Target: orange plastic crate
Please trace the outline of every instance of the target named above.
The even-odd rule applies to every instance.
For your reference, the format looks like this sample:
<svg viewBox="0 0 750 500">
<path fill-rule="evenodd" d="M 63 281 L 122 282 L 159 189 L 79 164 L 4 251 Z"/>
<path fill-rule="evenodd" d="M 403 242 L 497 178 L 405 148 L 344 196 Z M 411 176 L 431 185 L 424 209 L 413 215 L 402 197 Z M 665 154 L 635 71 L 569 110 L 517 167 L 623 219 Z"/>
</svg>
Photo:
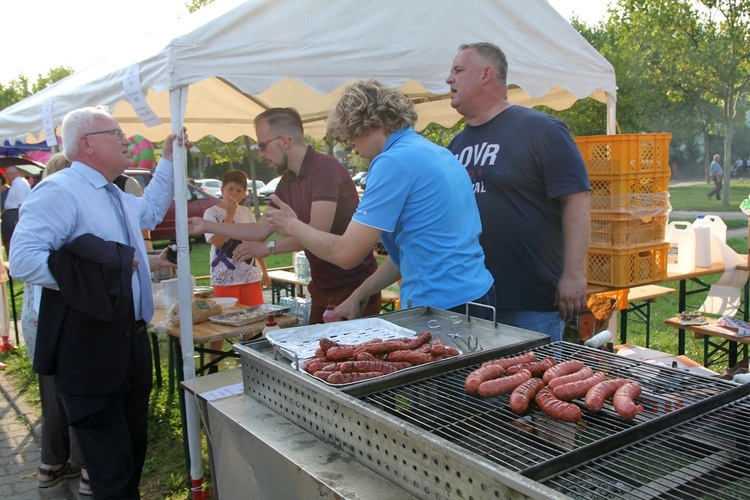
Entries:
<svg viewBox="0 0 750 500">
<path fill-rule="evenodd" d="M 670 171 L 648 174 L 588 174 L 591 187 L 591 212 L 616 212 L 629 213 L 634 216 L 653 216 L 662 210 L 670 207 L 669 201 L 668 184 L 670 176 Z"/>
<path fill-rule="evenodd" d="M 665 243 L 665 233 L 668 216 L 665 208 L 660 216 L 643 218 L 633 217 L 627 214 L 609 213 L 591 213 L 591 232 L 590 245 L 594 247 L 601 247 L 623 249 Z"/>
<path fill-rule="evenodd" d="M 663 172 L 669 169 L 669 146 L 672 134 L 666 133 L 657 134 L 625 134 L 575 137 L 574 139 L 580 150 L 590 174 L 605 173 L 650 173 Z"/>
<path fill-rule="evenodd" d="M 587 281 L 591 283 L 615 286 L 630 286 L 657 281 L 666 277 L 669 242 L 657 245 L 653 245 L 629 249 L 618 249 L 590 247 L 587 257 Z"/>
</svg>

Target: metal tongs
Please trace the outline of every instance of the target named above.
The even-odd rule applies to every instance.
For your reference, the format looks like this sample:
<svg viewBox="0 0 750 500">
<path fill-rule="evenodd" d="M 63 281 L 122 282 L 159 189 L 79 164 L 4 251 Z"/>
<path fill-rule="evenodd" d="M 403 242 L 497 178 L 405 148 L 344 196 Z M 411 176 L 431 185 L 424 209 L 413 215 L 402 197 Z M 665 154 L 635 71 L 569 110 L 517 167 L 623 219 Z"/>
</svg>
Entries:
<svg viewBox="0 0 750 500">
<path fill-rule="evenodd" d="M 442 325 L 441 323 L 436 320 L 430 320 L 427 324 L 430 329 L 442 329 L 454 342 L 457 346 L 461 347 L 456 341 L 456 339 L 461 340 L 469 352 L 472 352 L 478 349 L 482 349 L 476 337 L 469 334 L 467 338 L 463 337 L 457 327 L 463 321 L 461 317 L 456 315 L 453 315 L 448 318 L 453 326 L 453 333 L 448 332 Z"/>
</svg>

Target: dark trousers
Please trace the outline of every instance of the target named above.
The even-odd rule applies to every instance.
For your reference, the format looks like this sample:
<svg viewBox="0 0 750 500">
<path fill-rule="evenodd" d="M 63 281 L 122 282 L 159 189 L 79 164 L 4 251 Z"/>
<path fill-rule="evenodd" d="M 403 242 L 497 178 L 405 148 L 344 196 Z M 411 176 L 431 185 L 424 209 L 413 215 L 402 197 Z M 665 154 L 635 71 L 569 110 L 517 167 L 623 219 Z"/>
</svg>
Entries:
<svg viewBox="0 0 750 500">
<path fill-rule="evenodd" d="M 91 482 L 91 486 L 95 499 L 140 499 L 139 485 L 146 454 L 149 398 L 152 386 L 152 372 L 151 349 L 145 323 L 139 322 L 132 335 L 130 364 L 126 381 L 116 394 L 103 396 L 66 396 L 66 401 L 71 415 L 84 415 L 71 423 L 75 430 Z"/>
<path fill-rule="evenodd" d="M 63 395 L 56 393 L 54 376 L 38 375 L 42 415 L 41 413 L 41 462 L 50 465 L 57 465 L 70 461 L 74 466 L 85 467 L 75 433 L 69 429 L 67 411 Z"/>
<path fill-rule="evenodd" d="M 713 179 L 715 184 L 715 188 L 707 194 L 710 199 L 713 195 L 716 195 L 717 199 L 717 200 L 721 200 L 722 180 L 721 176 L 715 175 L 714 174 Z"/>
</svg>

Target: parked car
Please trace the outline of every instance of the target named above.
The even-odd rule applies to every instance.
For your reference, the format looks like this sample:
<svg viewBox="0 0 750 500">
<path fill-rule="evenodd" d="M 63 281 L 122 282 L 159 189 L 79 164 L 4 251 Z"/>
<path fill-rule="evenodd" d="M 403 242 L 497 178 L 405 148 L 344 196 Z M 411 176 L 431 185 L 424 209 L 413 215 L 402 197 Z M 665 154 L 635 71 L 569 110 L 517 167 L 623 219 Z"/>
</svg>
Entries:
<svg viewBox="0 0 750 500">
<path fill-rule="evenodd" d="M 210 195 L 218 198 L 222 197 L 221 193 L 222 183 L 220 180 L 214 179 L 197 179 L 194 184 L 204 192 Z"/>
<path fill-rule="evenodd" d="M 352 178 L 353 182 L 354 180 L 355 185 L 360 185 L 360 181 L 367 176 L 367 171 L 363 171 L 356 173 Z"/>
<path fill-rule="evenodd" d="M 194 185 L 188 183 L 188 200 L 187 205 L 188 213 L 188 217 L 202 217 L 206 209 L 220 203 L 220 199 L 204 192 Z M 163 220 L 151 232 L 151 236 L 153 240 L 171 240 L 176 238 L 175 225 L 175 205 L 174 200 L 170 205 Z M 147 186 L 153 176 L 153 172 L 149 170 L 126 170 L 124 174 L 136 179 L 143 188 Z"/>
<path fill-rule="evenodd" d="M 276 188 L 278 184 L 282 177 L 277 177 L 270 181 L 257 191 L 258 199 L 258 203 L 267 203 L 271 195 L 275 193 Z"/>
</svg>

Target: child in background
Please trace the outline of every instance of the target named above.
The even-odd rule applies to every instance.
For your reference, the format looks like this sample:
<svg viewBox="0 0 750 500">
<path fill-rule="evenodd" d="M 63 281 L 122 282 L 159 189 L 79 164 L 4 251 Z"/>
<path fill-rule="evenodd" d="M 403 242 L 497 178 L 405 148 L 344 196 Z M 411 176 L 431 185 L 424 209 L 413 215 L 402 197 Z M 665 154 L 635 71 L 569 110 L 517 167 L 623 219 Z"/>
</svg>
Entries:
<svg viewBox="0 0 750 500">
<path fill-rule="evenodd" d="M 249 306 L 264 304 L 262 289 L 268 287 L 270 281 L 264 259 L 260 258 L 247 261 L 237 261 L 233 259 L 233 251 L 241 241 L 229 239 L 225 236 L 205 233 L 206 240 L 211 244 L 209 261 L 210 265 L 210 278 L 215 297 L 233 297 L 238 299 L 238 304 Z M 249 208 L 238 204 L 245 196 L 247 185 L 247 176 L 240 170 L 230 170 L 223 175 L 221 192 L 223 200 L 218 205 L 208 208 L 204 214 L 204 219 L 216 222 L 250 223 L 256 220 Z M 222 341 L 211 342 L 211 350 L 221 350 Z M 216 371 L 216 367 L 212 367 L 210 371 Z M 212 355 L 212 360 L 217 356 Z"/>
<path fill-rule="evenodd" d="M 211 243 L 210 256 L 210 268 L 211 283 L 214 288 L 214 297 L 237 297 L 239 304 L 254 306 L 264 303 L 262 289 L 267 287 L 270 282 L 264 259 L 253 259 L 249 261 L 234 261 L 233 256 L 234 250 L 240 241 L 230 239 L 224 236 L 206 233 L 206 241 Z M 255 222 L 254 216 L 249 209 L 238 204 L 244 197 L 247 184 L 246 174 L 238 170 L 230 170 L 223 175 L 221 192 L 223 199 L 218 205 L 208 208 L 204 214 L 204 219 L 221 223 L 225 222 L 242 223 Z"/>
</svg>

